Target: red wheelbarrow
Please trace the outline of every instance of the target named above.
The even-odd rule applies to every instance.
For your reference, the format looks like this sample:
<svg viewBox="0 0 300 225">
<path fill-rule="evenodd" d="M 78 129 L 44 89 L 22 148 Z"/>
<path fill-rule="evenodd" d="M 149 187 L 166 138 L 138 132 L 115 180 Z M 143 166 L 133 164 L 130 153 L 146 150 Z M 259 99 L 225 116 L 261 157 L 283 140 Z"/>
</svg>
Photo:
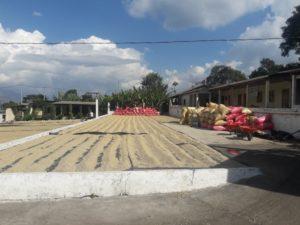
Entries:
<svg viewBox="0 0 300 225">
<path fill-rule="evenodd" d="M 243 126 L 239 126 L 239 133 L 241 136 L 242 137 L 247 137 L 248 140 L 251 141 L 253 137 L 253 134 L 259 130 L 256 127 L 247 125 L 241 125 Z"/>
</svg>

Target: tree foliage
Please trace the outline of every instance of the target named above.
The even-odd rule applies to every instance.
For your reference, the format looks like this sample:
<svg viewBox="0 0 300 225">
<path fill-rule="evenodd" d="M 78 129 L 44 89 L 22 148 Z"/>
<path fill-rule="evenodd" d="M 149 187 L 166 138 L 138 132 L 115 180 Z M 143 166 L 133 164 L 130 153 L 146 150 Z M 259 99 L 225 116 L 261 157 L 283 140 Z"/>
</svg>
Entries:
<svg viewBox="0 0 300 225">
<path fill-rule="evenodd" d="M 290 18 L 288 18 L 286 22 L 286 26 L 282 27 L 283 31 L 282 36 L 284 40 L 281 44 L 280 46 L 282 53 L 283 56 L 288 56 L 291 50 L 295 50 L 295 54 L 300 54 L 300 9 L 300 5 L 296 7 L 295 6 L 295 10 Z"/>
<path fill-rule="evenodd" d="M 71 89 L 64 93 L 63 97 L 62 95 L 62 100 L 69 101 L 76 101 L 80 100 L 80 96 L 78 94 L 76 89 Z"/>
<path fill-rule="evenodd" d="M 245 75 L 245 74 L 238 70 L 234 69 L 229 66 L 223 65 L 215 65 L 211 70 L 210 74 L 207 78 L 206 80 L 206 84 L 210 87 L 219 85 L 231 83 L 247 79 Z"/>
<path fill-rule="evenodd" d="M 283 70 L 284 68 L 284 66 L 282 65 L 274 64 L 276 63 L 272 60 L 268 58 L 263 58 L 260 62 L 260 66 L 250 74 L 249 78 L 253 78 L 270 74 L 273 74 Z"/>
<path fill-rule="evenodd" d="M 163 83 L 163 79 L 159 74 L 155 73 L 150 73 L 144 77 L 141 82 L 141 87 L 134 87 L 130 89 L 125 90 L 121 90 L 121 91 L 117 93 L 113 93 L 110 95 L 101 96 L 99 100 L 100 104 L 100 111 L 104 113 L 107 107 L 107 103 L 110 102 L 111 108 L 120 107 L 124 108 L 124 107 L 147 106 L 156 107 L 154 108 L 160 109 L 163 103 L 168 102 L 168 98 L 167 93 L 168 86 Z"/>
<path fill-rule="evenodd" d="M 143 102 L 148 106 L 154 107 L 159 109 L 163 102 L 167 100 L 167 93 L 168 85 L 164 84 L 163 81 L 162 77 L 157 73 L 149 73 L 147 76 L 142 79 L 140 91 L 140 98 L 141 96 Z"/>
</svg>

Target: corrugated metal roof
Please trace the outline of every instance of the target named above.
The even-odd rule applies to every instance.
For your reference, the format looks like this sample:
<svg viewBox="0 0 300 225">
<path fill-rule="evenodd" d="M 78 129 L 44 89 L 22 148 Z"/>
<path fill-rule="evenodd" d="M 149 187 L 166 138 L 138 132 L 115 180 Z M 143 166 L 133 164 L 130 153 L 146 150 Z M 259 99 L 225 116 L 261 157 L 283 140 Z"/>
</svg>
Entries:
<svg viewBox="0 0 300 225">
<path fill-rule="evenodd" d="M 93 102 L 89 102 L 73 101 L 57 101 L 59 102 L 55 102 L 52 104 L 59 105 L 94 105 L 97 103 Z"/>
<path fill-rule="evenodd" d="M 299 69 L 295 69 L 283 71 L 276 73 L 267 75 L 254 78 L 245 80 L 232 83 L 218 86 L 209 89 L 212 90 L 228 87 L 234 86 L 246 83 L 250 83 L 255 82 L 261 80 L 262 80 L 275 76 L 286 74 L 300 74 L 300 67 Z"/>
</svg>

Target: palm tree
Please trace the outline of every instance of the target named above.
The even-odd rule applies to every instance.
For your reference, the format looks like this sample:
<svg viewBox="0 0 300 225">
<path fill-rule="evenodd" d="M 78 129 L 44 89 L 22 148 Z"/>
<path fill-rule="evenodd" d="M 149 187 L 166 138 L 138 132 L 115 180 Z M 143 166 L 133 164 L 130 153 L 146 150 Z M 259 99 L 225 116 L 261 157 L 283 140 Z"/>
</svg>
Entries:
<svg viewBox="0 0 300 225">
<path fill-rule="evenodd" d="M 176 87 L 179 83 L 176 81 L 175 80 L 172 84 L 174 93 L 176 93 Z"/>
</svg>

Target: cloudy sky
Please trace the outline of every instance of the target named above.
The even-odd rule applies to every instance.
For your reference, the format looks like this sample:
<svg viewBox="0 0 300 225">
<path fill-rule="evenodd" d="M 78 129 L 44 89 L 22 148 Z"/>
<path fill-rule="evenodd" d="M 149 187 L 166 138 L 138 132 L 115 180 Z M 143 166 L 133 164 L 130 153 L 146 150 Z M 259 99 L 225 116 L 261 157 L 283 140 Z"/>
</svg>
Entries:
<svg viewBox="0 0 300 225">
<path fill-rule="evenodd" d="M 291 16 L 294 7 L 300 4 L 300 0 L 187 0 L 183 1 L 179 0 L 63 0 L 0 0 L 0 42 L 82 42 L 91 43 L 96 42 L 143 41 L 197 39 L 244 38 L 281 37 L 281 29 L 287 18 Z M 162 45 L 121 45 L 111 44 L 97 45 L 93 44 L 81 45 L 0 45 L 0 101 L 19 98 L 21 86 L 24 94 L 41 92 L 51 96 L 58 91 L 76 87 L 80 92 L 91 91 L 100 91 L 107 94 L 118 89 L 118 83 L 121 88 L 127 88 L 138 84 L 141 78 L 149 72 L 156 71 L 163 75 L 166 81 L 170 83 L 176 80 L 180 83 L 178 89 L 184 89 L 201 80 L 208 74 L 212 66 L 222 63 L 240 69 L 247 74 L 258 66 L 260 60 L 264 57 L 270 57 L 278 63 L 285 63 L 298 60 L 293 54 L 288 58 L 281 57 L 279 47 L 280 41 L 269 41 L 253 42 L 249 41 L 236 43 L 209 43 Z"/>
</svg>

